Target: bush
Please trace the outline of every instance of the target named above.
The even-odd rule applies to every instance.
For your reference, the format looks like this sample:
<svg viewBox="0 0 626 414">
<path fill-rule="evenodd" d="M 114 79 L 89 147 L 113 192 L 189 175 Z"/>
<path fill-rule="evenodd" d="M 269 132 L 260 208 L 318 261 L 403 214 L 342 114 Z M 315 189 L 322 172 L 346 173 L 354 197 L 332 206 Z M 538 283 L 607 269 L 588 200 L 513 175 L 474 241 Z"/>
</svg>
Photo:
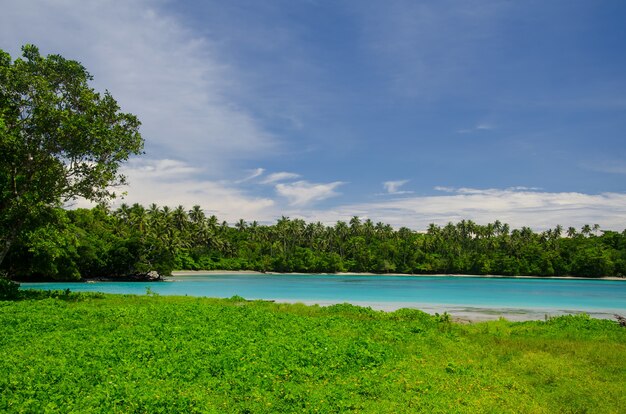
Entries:
<svg viewBox="0 0 626 414">
<path fill-rule="evenodd" d="M 19 284 L 4 277 L 0 274 L 0 300 L 13 300 L 18 298 L 19 294 L 19 289 L 20 285 Z"/>
</svg>

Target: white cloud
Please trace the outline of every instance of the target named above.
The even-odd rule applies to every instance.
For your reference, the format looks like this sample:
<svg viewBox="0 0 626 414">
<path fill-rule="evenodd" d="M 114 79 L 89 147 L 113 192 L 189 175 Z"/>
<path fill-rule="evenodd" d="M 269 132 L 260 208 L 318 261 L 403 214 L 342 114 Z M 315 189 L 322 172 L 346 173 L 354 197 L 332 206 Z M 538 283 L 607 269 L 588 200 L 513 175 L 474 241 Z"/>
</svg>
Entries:
<svg viewBox="0 0 626 414">
<path fill-rule="evenodd" d="M 276 172 L 278 173 L 273 173 L 268 175 L 267 178 L 260 182 L 263 184 L 272 184 L 281 181 L 283 181 L 295 179 L 300 177 L 300 175 L 295 173 L 285 172 Z"/>
<path fill-rule="evenodd" d="M 336 190 L 342 183 L 312 183 L 300 180 L 300 175 L 289 172 L 276 172 L 254 181 L 274 185 L 277 194 L 286 199 L 251 196 L 231 186 L 238 184 L 226 170 L 241 167 L 232 161 L 256 159 L 276 148 L 275 137 L 265 130 L 250 110 L 234 101 L 233 94 L 247 95 L 237 67 L 228 66 L 222 58 L 222 44 L 216 45 L 206 38 L 199 38 L 187 29 L 184 23 L 164 14 L 161 8 L 168 0 L 133 0 L 124 2 L 108 0 L 29 0 L 4 3 L 0 15 L 0 47 L 17 57 L 20 44 L 35 43 L 44 54 L 59 53 L 68 58 L 79 60 L 93 73 L 98 89 L 109 89 L 125 111 L 137 114 L 143 123 L 142 132 L 147 141 L 148 158 L 128 163 L 125 170 L 131 183 L 125 202 L 156 203 L 164 205 L 202 205 L 229 222 L 239 219 L 271 221 L 283 214 L 330 222 L 356 215 L 422 230 L 431 222 L 442 223 L 468 218 L 482 223 L 499 219 L 515 226 L 529 225 L 538 229 L 560 224 L 577 226 L 597 222 L 606 228 L 623 229 L 626 222 L 626 195 L 615 193 L 592 194 L 543 192 L 535 188 L 484 189 L 435 187 L 446 194 L 338 206 L 329 210 L 302 211 L 302 207 L 338 195 Z M 495 2 L 479 7 L 399 3 L 391 5 L 368 5 L 354 12 L 365 19 L 363 38 L 380 58 L 377 62 L 397 93 L 417 97 L 425 102 L 463 94 L 491 85 L 493 81 L 467 82 L 480 66 L 482 53 L 499 32 L 490 22 L 499 16 L 507 16 L 512 3 Z M 268 79 L 276 66 L 270 65 L 251 81 L 258 88 L 249 95 L 260 94 L 256 107 L 266 107 L 275 117 L 278 106 L 290 111 L 286 117 L 306 114 L 311 94 L 321 87 L 317 82 L 300 82 L 297 75 L 284 84 L 290 94 L 274 95 L 274 87 L 285 80 Z M 277 30 L 286 43 L 268 42 L 266 36 L 251 36 L 243 25 L 240 30 L 256 46 L 283 50 L 288 43 L 292 52 L 300 46 L 286 29 Z M 598 163 L 587 168 L 624 175 L 626 167 L 620 163 Z M 489 116 L 480 120 L 480 114 L 465 132 L 493 129 Z M 387 194 L 402 194 L 401 187 L 407 180 L 385 182 Z M 304 54 L 290 53 L 282 56 L 292 64 L 295 56 L 303 59 L 297 70 L 309 61 Z M 259 168 L 251 172 L 247 180 L 257 179 L 266 173 Z M 213 179 L 218 173 L 230 178 L 230 183 Z M 487 102 L 491 96 L 501 97 L 501 91 L 485 93 Z M 316 80 L 316 65 L 311 64 L 311 75 L 308 79 Z M 611 103 L 623 108 L 624 99 Z M 334 96 L 326 90 L 328 102 Z M 248 76 L 255 71 L 245 68 Z M 453 31 L 440 30 L 453 26 Z"/>
<path fill-rule="evenodd" d="M 275 186 L 276 191 L 279 195 L 288 199 L 291 206 L 305 206 L 317 201 L 319 201 L 339 195 L 334 189 L 345 183 L 339 181 L 330 183 L 312 183 L 305 181 L 298 181 L 291 183 L 280 183 Z"/>
<path fill-rule="evenodd" d="M 443 188 L 451 194 L 413 197 L 382 202 L 341 206 L 332 212 L 336 216 L 366 215 L 377 221 L 382 221 L 397 226 L 405 226 L 418 230 L 426 228 L 429 223 L 444 224 L 450 221 L 455 222 L 465 218 L 481 223 L 493 222 L 496 218 L 514 227 L 529 226 L 539 230 L 553 227 L 558 224 L 579 227 L 585 224 L 599 223 L 605 229 L 625 230 L 626 224 L 626 194 L 615 193 L 587 194 L 572 192 L 564 192 L 554 193 L 537 191 L 532 189 L 523 190 L 513 189 L 449 189 Z M 335 220 L 329 217 L 330 222 Z"/>
<path fill-rule="evenodd" d="M 175 179 L 183 175 L 187 176 L 201 171 L 199 168 L 191 166 L 181 161 L 168 159 L 154 160 L 131 159 L 121 170 L 128 175 L 129 171 L 135 177 L 147 177 L 163 179 Z"/>
<path fill-rule="evenodd" d="M 257 158 L 274 146 L 274 138 L 260 127 L 252 115 L 228 98 L 230 91 L 239 87 L 235 68 L 225 65 L 216 48 L 206 39 L 197 37 L 175 19 L 165 15 L 160 9 L 161 1 L 140 0 L 120 2 L 94 0 L 76 1 L 60 1 L 31 0 L 4 4 L 0 16 L 0 47 L 11 52 L 15 58 L 19 53 L 18 47 L 26 43 L 33 43 L 39 46 L 43 54 L 58 53 L 68 58 L 81 61 L 94 76 L 97 88 L 110 90 L 124 111 L 136 114 L 142 122 L 142 133 L 147 143 L 146 148 L 148 157 L 184 159 L 194 163 L 211 166 L 215 172 L 221 171 L 235 159 Z"/>
<path fill-rule="evenodd" d="M 484 224 L 498 220 L 508 223 L 514 228 L 528 226 L 538 231 L 553 228 L 558 224 L 579 228 L 586 224 L 599 223 L 602 229 L 622 231 L 626 228 L 626 194 L 613 193 L 589 194 L 566 192 L 556 193 L 533 191 L 521 191 L 509 189 L 485 189 L 462 193 L 450 188 L 450 193 L 444 195 L 418 196 L 380 202 L 343 205 L 326 210 L 296 211 L 287 211 L 287 215 L 293 218 L 301 218 L 307 221 L 320 221 L 327 224 L 332 224 L 339 220 L 348 221 L 352 216 L 367 217 L 376 222 L 388 223 L 397 228 L 405 226 L 415 230 L 425 230 L 430 223 L 442 225 L 464 219 L 470 219 L 480 224 Z"/>
<path fill-rule="evenodd" d="M 285 206 L 280 201 L 265 197 L 254 197 L 221 183 L 197 178 L 197 174 L 184 173 L 193 169 L 183 163 L 166 160 L 136 162 L 123 170 L 134 184 L 126 197 L 114 204 L 137 202 L 146 205 L 153 203 L 174 207 L 180 204 L 188 208 L 198 203 L 220 219 L 233 223 L 240 218 L 272 224 L 281 215 L 303 219 L 309 222 L 320 221 L 327 224 L 332 224 L 339 220 L 348 221 L 352 216 L 367 217 L 376 222 L 388 223 L 397 228 L 405 226 L 415 230 L 425 230 L 431 222 L 441 225 L 467 219 L 483 224 L 497 220 L 508 223 L 514 228 L 529 226 L 537 231 L 552 228 L 558 224 L 579 228 L 586 224 L 600 223 L 601 228 L 621 231 L 626 228 L 626 194 L 615 193 L 587 194 L 572 192 L 542 192 L 530 188 L 482 189 L 438 187 L 438 191 L 445 191 L 444 195 L 415 196 L 393 200 L 369 203 L 344 204 L 326 209 L 307 209 L 311 204 L 338 195 L 336 189 L 342 182 L 319 184 L 302 181 L 291 183 L 278 183 L 275 187 L 277 194 L 287 199 L 289 205 Z M 78 201 L 73 207 L 89 207 L 84 201 Z M 173 170 L 177 173 L 170 175 L 166 172 Z"/>
<path fill-rule="evenodd" d="M 116 202 L 137 203 L 148 205 L 153 202 L 162 205 L 174 206 L 181 205 L 189 208 L 197 204 L 204 208 L 208 208 L 210 213 L 217 215 L 219 219 L 234 222 L 240 218 L 246 219 L 252 217 L 266 221 L 271 220 L 277 215 L 274 210 L 275 202 L 269 198 L 248 196 L 243 192 L 222 183 L 199 178 L 195 169 L 188 167 L 195 174 L 186 174 L 170 175 L 166 160 L 138 162 L 124 169 L 124 171 L 132 185 L 124 199 Z M 186 165 L 179 162 L 178 170 L 184 170 Z M 162 177 L 167 177 L 166 181 Z M 151 171 L 148 175 L 147 170 Z"/>
<path fill-rule="evenodd" d="M 399 188 L 408 182 L 410 181 L 408 180 L 398 180 L 396 181 L 387 181 L 383 183 L 383 186 L 387 192 L 387 193 L 392 194 L 403 194 L 410 193 L 407 191 L 399 191 Z"/>
<path fill-rule="evenodd" d="M 244 178 L 240 180 L 236 181 L 236 183 L 240 183 L 249 181 L 260 176 L 264 174 L 265 170 L 264 168 L 257 168 L 253 170 L 252 170 L 249 175 Z"/>
<path fill-rule="evenodd" d="M 507 188 L 507 190 L 514 191 L 539 191 L 543 189 L 539 187 L 538 187 L 516 186 L 511 187 Z"/>
<path fill-rule="evenodd" d="M 200 178 L 199 170 L 182 162 L 169 160 L 134 160 L 123 168 L 122 172 L 127 176 L 132 185 L 131 187 L 120 187 L 116 189 L 116 193 L 128 192 L 123 197 L 114 200 L 113 207 L 118 206 L 122 203 L 132 204 L 137 203 L 147 206 L 152 203 L 162 206 L 174 207 L 182 205 L 189 210 L 195 204 L 207 209 L 208 214 L 215 214 L 219 219 L 233 223 L 241 218 L 248 219 L 252 218 L 266 222 L 271 222 L 280 215 L 276 207 L 275 201 L 269 198 L 249 196 L 243 192 L 224 183 Z M 69 207 L 92 207 L 92 204 L 83 200 L 79 200 L 74 203 L 69 203 Z"/>
<path fill-rule="evenodd" d="M 456 132 L 460 134 L 466 134 L 474 132 L 487 131 L 496 129 L 496 127 L 492 124 L 484 122 L 476 124 L 474 127 L 469 128 L 465 128 L 457 130 Z"/>
<path fill-rule="evenodd" d="M 626 162 L 621 160 L 617 161 L 613 160 L 614 161 L 592 162 L 594 163 L 587 162 L 581 164 L 581 167 L 585 168 L 592 171 L 607 173 L 616 174 L 626 174 Z"/>
</svg>

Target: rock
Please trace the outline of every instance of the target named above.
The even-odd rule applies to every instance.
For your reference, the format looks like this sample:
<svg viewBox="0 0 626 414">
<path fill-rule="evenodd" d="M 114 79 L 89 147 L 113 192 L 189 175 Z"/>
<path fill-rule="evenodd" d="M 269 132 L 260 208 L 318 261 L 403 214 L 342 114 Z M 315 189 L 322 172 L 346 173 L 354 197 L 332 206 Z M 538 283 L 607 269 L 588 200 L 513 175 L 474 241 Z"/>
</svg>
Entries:
<svg viewBox="0 0 626 414">
<path fill-rule="evenodd" d="M 162 280 L 162 278 L 160 274 L 156 271 L 153 270 L 153 271 L 148 272 L 146 276 L 149 280 Z"/>
</svg>

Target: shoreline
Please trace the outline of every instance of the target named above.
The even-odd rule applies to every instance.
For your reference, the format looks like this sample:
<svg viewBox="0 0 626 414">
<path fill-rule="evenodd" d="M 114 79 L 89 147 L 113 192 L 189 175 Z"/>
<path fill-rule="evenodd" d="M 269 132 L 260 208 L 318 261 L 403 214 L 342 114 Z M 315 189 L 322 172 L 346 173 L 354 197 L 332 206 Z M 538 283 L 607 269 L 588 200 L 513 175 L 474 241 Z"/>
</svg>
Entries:
<svg viewBox="0 0 626 414">
<path fill-rule="evenodd" d="M 620 312 L 616 310 L 587 310 L 575 309 L 541 308 L 499 307 L 485 307 L 457 304 L 436 304 L 424 303 L 417 305 L 413 303 L 406 303 L 355 301 L 345 302 L 329 300 L 312 300 L 296 301 L 284 299 L 271 301 L 277 303 L 296 304 L 300 303 L 309 306 L 317 306 L 326 307 L 345 303 L 384 312 L 392 312 L 402 309 L 408 309 L 417 310 L 432 315 L 447 313 L 453 322 L 460 323 L 476 323 L 499 320 L 503 318 L 511 322 L 538 321 L 562 316 L 571 315 L 587 314 L 592 318 L 613 320 L 615 314 Z"/>
<path fill-rule="evenodd" d="M 172 272 L 171 276 L 164 276 L 167 277 L 190 276 L 198 276 L 215 274 L 230 275 L 292 275 L 311 275 L 334 276 L 383 276 L 406 277 L 448 277 L 471 278 L 496 278 L 519 279 L 552 279 L 575 280 L 601 280 L 626 281 L 626 277 L 612 276 L 595 277 L 569 276 L 536 276 L 522 275 L 518 276 L 496 275 L 480 275 L 458 274 L 413 274 L 391 273 L 349 272 L 327 273 L 310 273 L 288 272 L 263 272 L 251 270 L 178 270 Z"/>
</svg>

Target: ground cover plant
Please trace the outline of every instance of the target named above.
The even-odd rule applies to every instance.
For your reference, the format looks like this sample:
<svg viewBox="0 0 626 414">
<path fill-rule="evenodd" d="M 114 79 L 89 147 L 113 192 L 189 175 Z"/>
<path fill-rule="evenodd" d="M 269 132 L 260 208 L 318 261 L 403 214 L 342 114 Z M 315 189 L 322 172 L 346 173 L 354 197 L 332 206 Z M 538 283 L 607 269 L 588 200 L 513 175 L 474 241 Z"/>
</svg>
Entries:
<svg viewBox="0 0 626 414">
<path fill-rule="evenodd" d="M 431 316 L 414 309 L 386 313 L 346 304 L 324 307 L 251 301 L 238 297 L 227 299 L 177 297 L 112 295 L 59 292 L 21 291 L 18 300 L 0 301 L 0 412 L 231 412 L 236 413 L 299 412 L 618 412 L 626 406 L 626 330 L 613 321 L 591 319 L 585 315 L 560 317 L 543 321 L 513 323 L 504 320 L 466 325 L 451 322 L 448 315 Z"/>
</svg>

